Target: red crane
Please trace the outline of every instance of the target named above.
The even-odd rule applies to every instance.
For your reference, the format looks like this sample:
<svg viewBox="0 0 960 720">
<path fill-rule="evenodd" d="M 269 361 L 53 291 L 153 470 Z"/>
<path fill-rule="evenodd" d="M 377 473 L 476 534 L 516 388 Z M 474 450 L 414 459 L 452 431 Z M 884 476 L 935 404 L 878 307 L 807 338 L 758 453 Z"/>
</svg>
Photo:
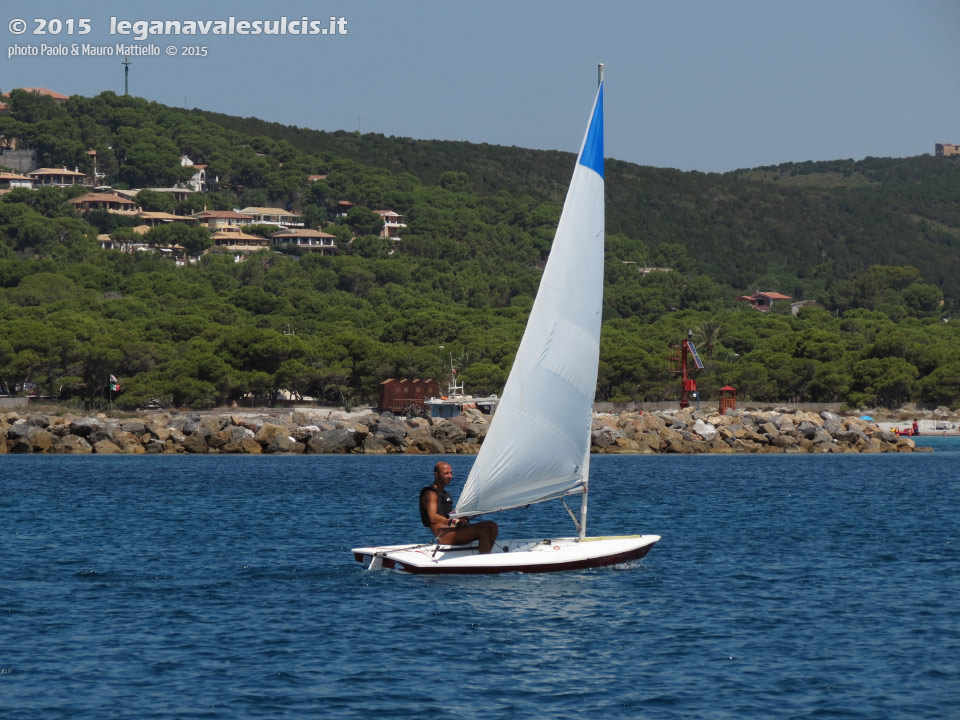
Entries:
<svg viewBox="0 0 960 720">
<path fill-rule="evenodd" d="M 679 346 L 672 346 L 673 352 L 671 359 L 673 366 L 673 371 L 681 374 L 682 383 L 681 392 L 680 409 L 684 409 L 690 405 L 688 397 L 697 400 L 699 405 L 699 399 L 697 393 L 697 387 L 695 379 L 687 374 L 695 370 L 702 370 L 704 365 L 692 341 L 692 330 L 687 330 L 688 337 L 682 340 Z M 692 357 L 693 367 L 689 364 L 688 357 Z"/>
</svg>

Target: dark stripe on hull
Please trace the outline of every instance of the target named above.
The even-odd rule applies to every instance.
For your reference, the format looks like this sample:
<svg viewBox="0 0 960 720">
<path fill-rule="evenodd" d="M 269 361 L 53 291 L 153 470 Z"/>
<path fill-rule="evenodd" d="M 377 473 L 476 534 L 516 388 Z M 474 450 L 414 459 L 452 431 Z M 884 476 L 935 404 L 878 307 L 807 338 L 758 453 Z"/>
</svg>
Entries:
<svg viewBox="0 0 960 720">
<path fill-rule="evenodd" d="M 399 562 L 395 562 L 396 569 L 414 574 L 499 574 L 509 572 L 536 573 L 564 571 L 584 569 L 613 565 L 643 558 L 649 551 L 655 543 L 651 543 L 636 549 L 611 555 L 560 563 L 553 563 L 521 566 L 453 567 L 445 568 L 437 565 L 425 566 L 421 567 Z M 387 568 L 387 560 L 384 558 L 384 567 Z"/>
</svg>

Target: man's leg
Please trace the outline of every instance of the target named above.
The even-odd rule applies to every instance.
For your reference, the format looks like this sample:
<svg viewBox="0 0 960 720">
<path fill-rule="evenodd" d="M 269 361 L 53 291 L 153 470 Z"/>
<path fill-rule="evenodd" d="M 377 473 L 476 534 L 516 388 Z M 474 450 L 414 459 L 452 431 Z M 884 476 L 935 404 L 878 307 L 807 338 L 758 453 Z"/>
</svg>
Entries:
<svg viewBox="0 0 960 720">
<path fill-rule="evenodd" d="M 498 525 L 493 521 L 484 521 L 479 523 L 449 529 L 441 533 L 439 537 L 441 542 L 445 544 L 466 544 L 475 540 L 479 540 L 479 553 L 485 554 L 490 552 L 498 534 Z"/>
</svg>

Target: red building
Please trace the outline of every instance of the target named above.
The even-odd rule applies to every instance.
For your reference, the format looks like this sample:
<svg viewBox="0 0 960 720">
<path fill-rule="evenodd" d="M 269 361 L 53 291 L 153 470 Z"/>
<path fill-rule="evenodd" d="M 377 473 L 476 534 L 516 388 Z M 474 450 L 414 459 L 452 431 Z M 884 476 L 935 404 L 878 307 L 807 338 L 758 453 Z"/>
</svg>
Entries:
<svg viewBox="0 0 960 720">
<path fill-rule="evenodd" d="M 388 410 L 395 413 L 404 413 L 409 406 L 413 405 L 419 408 L 425 407 L 424 400 L 431 397 L 436 397 L 440 395 L 438 383 L 433 379 L 423 380 L 418 378 L 413 380 L 404 379 L 400 380 L 390 379 L 383 381 L 380 385 L 380 394 L 378 410 L 382 412 Z"/>
<path fill-rule="evenodd" d="M 772 305 L 775 300 L 791 300 L 792 298 L 788 296 L 774 292 L 756 292 L 756 293 L 739 297 L 738 300 L 749 301 L 753 308 L 760 311 L 765 312 L 769 311 Z"/>
</svg>

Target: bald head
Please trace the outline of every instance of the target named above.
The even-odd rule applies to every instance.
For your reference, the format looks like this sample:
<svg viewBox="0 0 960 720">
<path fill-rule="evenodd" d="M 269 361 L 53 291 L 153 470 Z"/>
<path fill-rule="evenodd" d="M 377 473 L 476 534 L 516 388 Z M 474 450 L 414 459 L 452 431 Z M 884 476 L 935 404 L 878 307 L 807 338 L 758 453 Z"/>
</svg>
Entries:
<svg viewBox="0 0 960 720">
<path fill-rule="evenodd" d="M 449 484 L 452 480 L 452 468 L 448 463 L 441 461 L 434 466 L 434 471 L 435 483 L 442 488 Z"/>
</svg>

